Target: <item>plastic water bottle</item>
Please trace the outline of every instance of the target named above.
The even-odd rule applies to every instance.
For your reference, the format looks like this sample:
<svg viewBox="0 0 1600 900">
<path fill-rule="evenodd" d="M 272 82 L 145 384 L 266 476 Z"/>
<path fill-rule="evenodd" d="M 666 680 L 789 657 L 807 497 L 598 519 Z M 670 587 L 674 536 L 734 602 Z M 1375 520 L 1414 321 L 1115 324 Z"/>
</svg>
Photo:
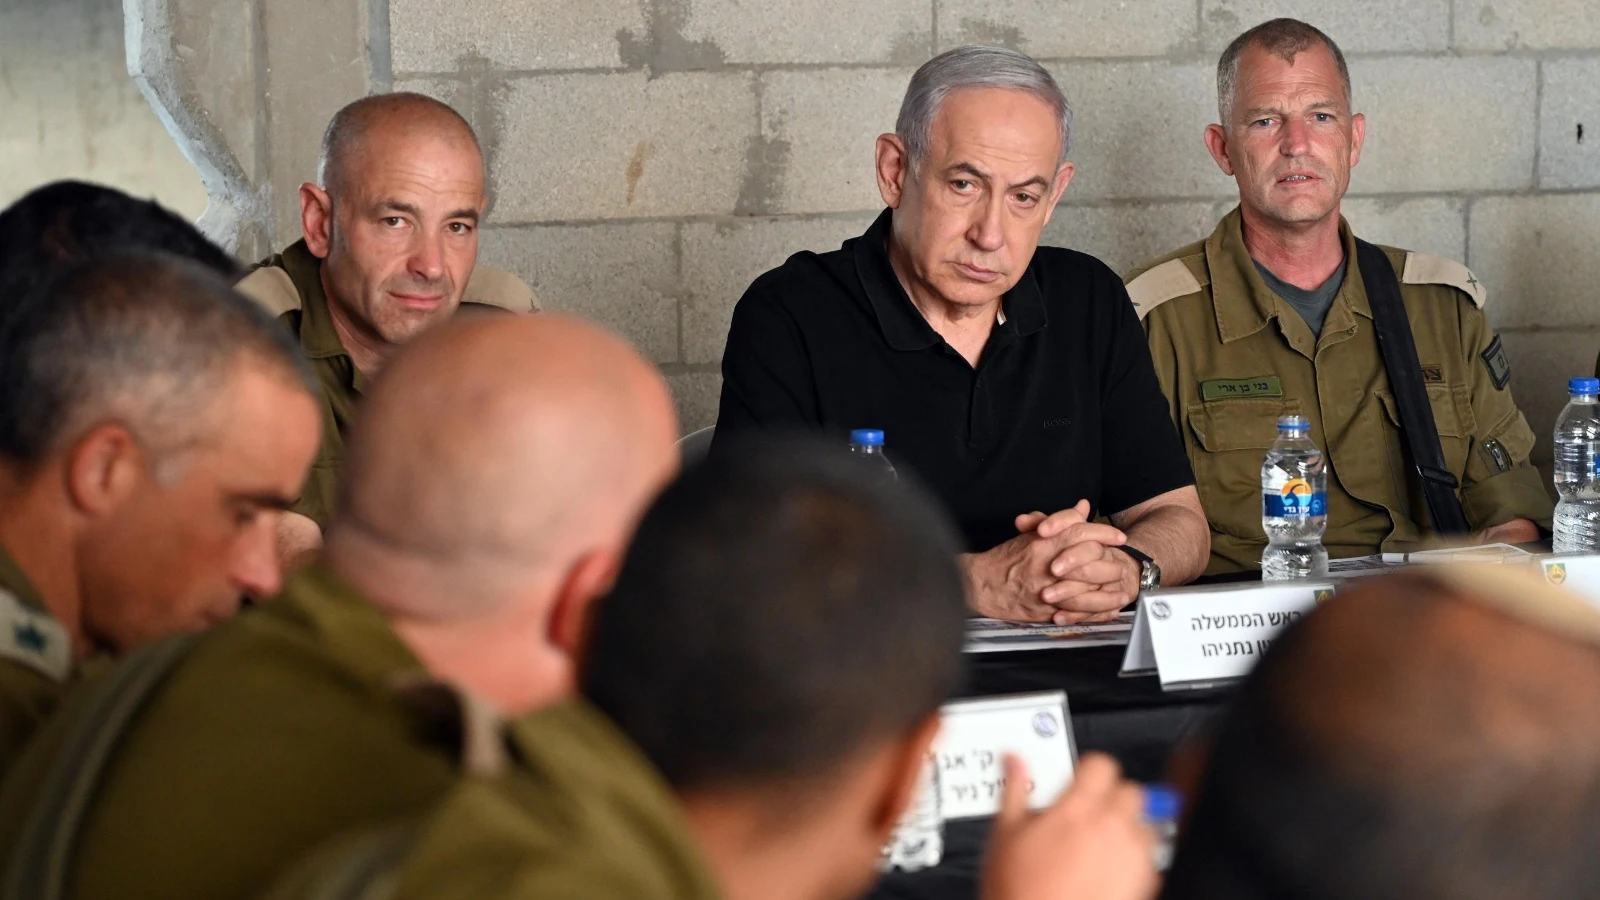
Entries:
<svg viewBox="0 0 1600 900">
<path fill-rule="evenodd" d="M 1324 577 L 1328 571 L 1328 555 L 1321 542 L 1326 523 L 1326 478 L 1324 457 L 1309 437 L 1309 422 L 1304 416 L 1293 415 L 1280 417 L 1278 438 L 1266 455 L 1262 469 L 1263 526 L 1268 542 L 1262 558 L 1262 579 L 1266 581 Z"/>
<path fill-rule="evenodd" d="M 1554 433 L 1554 483 L 1560 498 L 1554 513 L 1553 551 L 1560 553 L 1600 551 L 1600 471 L 1600 408 L 1597 404 L 1597 396 L 1600 392 L 1600 378 L 1574 378 L 1569 381 L 1569 401 L 1557 420 Z"/>
<path fill-rule="evenodd" d="M 1178 821 L 1181 808 L 1181 797 L 1173 787 L 1161 784 L 1150 784 L 1145 786 L 1145 803 L 1144 818 L 1155 833 L 1157 839 L 1154 854 L 1155 867 L 1159 871 L 1166 871 L 1169 867 L 1174 853 L 1178 830 Z"/>
<path fill-rule="evenodd" d="M 888 844 L 883 848 L 879 868 L 885 872 L 895 868 L 912 872 L 938 865 L 942 859 L 943 847 L 942 785 L 936 759 L 930 754 L 927 758 L 920 776 L 917 795 L 896 825 Z"/>
<path fill-rule="evenodd" d="M 879 468 L 891 479 L 897 479 L 897 474 L 893 466 L 884 452 L 884 431 L 876 429 L 856 429 L 851 432 L 851 454 L 861 457 L 869 464 Z"/>
</svg>

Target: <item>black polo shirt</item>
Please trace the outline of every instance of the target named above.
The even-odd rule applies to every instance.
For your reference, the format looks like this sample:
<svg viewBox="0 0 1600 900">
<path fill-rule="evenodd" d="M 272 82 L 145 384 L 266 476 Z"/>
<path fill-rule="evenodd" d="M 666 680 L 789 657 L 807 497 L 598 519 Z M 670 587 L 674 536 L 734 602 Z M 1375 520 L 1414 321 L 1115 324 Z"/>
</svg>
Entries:
<svg viewBox="0 0 1600 900">
<path fill-rule="evenodd" d="M 742 430 L 807 428 L 836 435 L 842 445 L 853 428 L 883 428 L 887 455 L 900 471 L 913 471 L 943 499 L 959 523 L 970 550 L 985 550 L 1015 536 L 1014 518 L 1023 512 L 1065 510 L 1086 497 L 1098 512 L 1118 512 L 1194 481 L 1153 369 L 1146 339 L 1121 281 L 1103 262 L 1080 252 L 1040 246 L 1019 282 L 1001 301 L 1005 321 L 995 326 L 975 368 L 942 339 L 911 303 L 887 258 L 891 211 L 886 210 L 865 234 L 826 254 L 802 252 L 754 281 L 734 310 L 722 366 L 724 379 L 713 452 Z"/>
</svg>

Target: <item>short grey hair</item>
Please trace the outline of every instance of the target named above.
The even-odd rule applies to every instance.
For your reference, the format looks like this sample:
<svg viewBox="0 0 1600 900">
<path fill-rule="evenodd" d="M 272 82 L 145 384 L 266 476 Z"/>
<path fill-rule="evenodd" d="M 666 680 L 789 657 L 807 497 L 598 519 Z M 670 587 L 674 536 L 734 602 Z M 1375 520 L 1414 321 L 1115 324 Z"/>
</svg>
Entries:
<svg viewBox="0 0 1600 900">
<path fill-rule="evenodd" d="M 1344 55 L 1336 43 L 1325 33 L 1310 24 L 1291 18 L 1278 18 L 1261 23 L 1238 36 L 1229 44 L 1219 59 L 1217 78 L 1219 121 L 1224 126 L 1229 125 L 1234 102 L 1239 58 L 1245 49 L 1256 46 L 1283 59 L 1292 65 L 1296 55 L 1309 49 L 1319 43 L 1328 48 L 1334 58 L 1344 89 L 1347 106 L 1353 107 L 1352 85 Z"/>
<path fill-rule="evenodd" d="M 482 147 L 472 127 L 460 113 L 446 103 L 422 94 L 411 92 L 393 92 L 370 95 L 347 104 L 332 117 L 322 137 L 317 164 L 317 185 L 330 192 L 344 185 L 347 175 L 347 160 L 373 127 L 383 120 L 394 118 L 408 118 L 413 121 L 427 120 L 432 127 L 447 133 L 452 131 L 469 139 L 482 157 Z"/>
<path fill-rule="evenodd" d="M 996 88 L 1022 91 L 1043 100 L 1054 111 L 1060 126 L 1061 148 L 1058 163 L 1066 160 L 1070 145 L 1072 110 L 1065 94 L 1048 70 L 1026 54 L 1000 47 L 968 46 L 949 50 L 934 57 L 920 67 L 910 81 L 896 120 L 896 133 L 904 143 L 911 168 L 917 169 L 928 153 L 932 123 L 944 99 L 955 90 L 971 88 Z"/>
</svg>

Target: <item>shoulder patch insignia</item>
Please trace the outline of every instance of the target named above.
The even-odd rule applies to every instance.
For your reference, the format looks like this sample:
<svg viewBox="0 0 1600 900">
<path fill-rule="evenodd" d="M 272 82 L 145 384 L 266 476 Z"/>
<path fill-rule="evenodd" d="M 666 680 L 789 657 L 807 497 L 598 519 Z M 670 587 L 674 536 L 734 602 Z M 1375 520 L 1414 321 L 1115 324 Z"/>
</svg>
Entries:
<svg viewBox="0 0 1600 900">
<path fill-rule="evenodd" d="M 67 629 L 47 613 L 24 604 L 8 591 L 0 590 L 0 659 L 9 660 L 35 670 L 56 681 L 65 681 L 72 671 L 72 650 Z"/>
<path fill-rule="evenodd" d="M 1169 300 L 1201 291 L 1202 283 L 1181 259 L 1173 259 L 1152 268 L 1128 283 L 1127 289 L 1140 321 L 1156 308 Z"/>
<path fill-rule="evenodd" d="M 1511 376 L 1511 369 L 1503 348 L 1501 337 L 1497 334 L 1489 345 L 1480 355 L 1496 389 L 1503 391 L 1509 383 Z"/>
<path fill-rule="evenodd" d="M 1454 260 L 1422 253 L 1407 252 L 1401 279 L 1402 284 L 1443 284 L 1455 287 L 1470 296 L 1474 304 L 1481 309 L 1486 305 L 1488 297 L 1483 285 L 1466 266 Z"/>
<path fill-rule="evenodd" d="M 275 266 L 264 266 L 252 272 L 237 283 L 236 289 L 254 301 L 275 318 L 287 312 L 300 309 L 302 305 L 301 297 L 294 283 L 285 269 Z"/>
</svg>

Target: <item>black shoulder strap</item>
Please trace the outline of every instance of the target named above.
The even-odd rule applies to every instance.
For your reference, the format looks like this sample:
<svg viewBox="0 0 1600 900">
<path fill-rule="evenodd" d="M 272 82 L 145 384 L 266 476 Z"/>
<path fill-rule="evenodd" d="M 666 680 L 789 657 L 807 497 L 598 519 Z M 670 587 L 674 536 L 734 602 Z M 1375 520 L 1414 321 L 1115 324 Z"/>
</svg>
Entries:
<svg viewBox="0 0 1600 900">
<path fill-rule="evenodd" d="M 1411 327 L 1400 293 L 1399 281 L 1387 256 L 1376 246 L 1358 239 L 1356 243 L 1358 262 L 1367 296 L 1372 310 L 1377 337 L 1412 463 L 1420 478 L 1421 485 L 1436 531 L 1446 535 L 1464 535 L 1470 532 L 1457 492 L 1460 483 L 1445 463 L 1431 405 L 1428 401 Z"/>
<path fill-rule="evenodd" d="M 5 900 L 59 900 L 67 895 L 67 881 L 81 826 L 104 771 L 137 714 L 195 643 L 193 634 L 167 638 L 141 648 L 97 682 L 87 687 L 85 702 L 72 711 L 62 747 L 46 773 L 8 865 L 0 895 Z"/>
</svg>

